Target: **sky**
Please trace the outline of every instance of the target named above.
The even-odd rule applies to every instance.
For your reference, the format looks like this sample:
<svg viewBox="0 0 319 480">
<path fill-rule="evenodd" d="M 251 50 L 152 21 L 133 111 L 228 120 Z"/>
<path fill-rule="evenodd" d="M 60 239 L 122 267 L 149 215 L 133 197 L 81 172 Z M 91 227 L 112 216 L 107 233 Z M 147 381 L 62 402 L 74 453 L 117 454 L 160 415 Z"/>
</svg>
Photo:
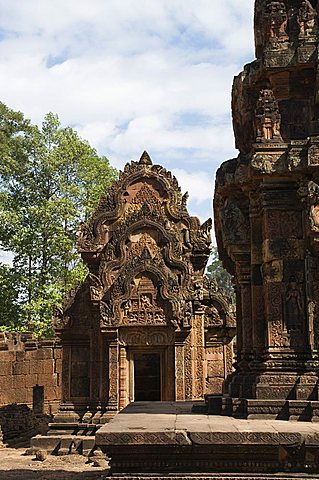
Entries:
<svg viewBox="0 0 319 480">
<path fill-rule="evenodd" d="M 0 100 L 12 109 L 22 111 L 32 122 L 40 125 L 45 114 L 51 111 L 58 114 L 63 126 L 70 125 L 102 155 L 106 155 L 112 165 L 121 170 L 129 160 L 138 160 L 144 150 L 148 151 L 154 163 L 161 164 L 176 175 L 183 192 L 189 191 L 189 212 L 204 221 L 212 215 L 211 208 L 216 168 L 224 161 L 237 155 L 234 145 L 230 109 L 232 80 L 242 69 L 243 65 L 254 59 L 253 40 L 253 0 L 0 0 Z"/>
</svg>

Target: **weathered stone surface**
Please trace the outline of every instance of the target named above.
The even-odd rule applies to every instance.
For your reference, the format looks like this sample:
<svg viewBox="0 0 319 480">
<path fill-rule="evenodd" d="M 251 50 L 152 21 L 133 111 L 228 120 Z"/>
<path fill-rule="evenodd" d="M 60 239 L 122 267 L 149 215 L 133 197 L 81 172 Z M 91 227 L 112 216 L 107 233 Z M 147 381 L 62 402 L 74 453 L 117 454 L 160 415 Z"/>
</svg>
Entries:
<svg viewBox="0 0 319 480">
<path fill-rule="evenodd" d="M 31 334 L 26 333 L 6 332 L 0 332 L 0 407 L 12 404 L 26 404 L 29 408 L 36 407 L 37 413 L 43 413 L 51 414 L 57 407 L 61 399 L 60 376 L 62 371 L 61 360 L 61 347 L 57 341 L 50 340 L 44 341 L 35 341 Z M 39 403 L 36 402 L 36 392 L 39 388 L 43 390 L 43 400 L 41 404 L 41 412 L 39 410 Z M 23 423 L 18 422 L 23 432 L 24 428 Z M 19 436 L 19 430 L 17 426 L 16 431 Z"/>
<path fill-rule="evenodd" d="M 318 1 L 255 0 L 255 35 L 257 60 L 248 66 L 234 81 L 233 94 L 233 121 L 237 147 L 240 151 L 238 158 L 223 163 L 217 173 L 214 203 L 216 236 L 220 254 L 225 266 L 234 276 L 237 294 L 237 354 L 236 371 L 227 381 L 229 395 L 234 399 L 230 404 L 226 398 L 222 407 L 236 415 L 249 416 L 264 415 L 284 418 L 308 420 L 317 415 L 318 387 L 318 355 L 319 329 L 318 273 L 319 269 L 318 249 L 319 201 L 318 136 L 319 132 L 318 101 Z M 265 403 L 264 399 L 275 401 L 272 405 Z"/>
<path fill-rule="evenodd" d="M 40 412 L 32 411 L 26 404 L 12 404 L 0 408 L 0 424 L 4 442 L 11 446 L 22 445 L 28 444 L 32 436 L 38 433 L 45 433 L 48 428 L 48 424 L 51 419 L 51 417 Z M 1 443 L 1 437 L 0 439 L 0 445 Z"/>
<path fill-rule="evenodd" d="M 200 474 L 202 472 L 264 473 L 293 472 L 297 473 L 319 473 L 318 451 L 319 425 L 305 422 L 290 422 L 275 420 L 241 420 L 229 417 L 192 414 L 191 403 L 154 403 L 130 404 L 108 424 L 102 427 L 96 434 L 96 444 L 111 458 L 110 463 L 112 476 L 121 473 L 122 475 L 143 472 L 144 476 L 148 473 L 183 472 Z"/>
<path fill-rule="evenodd" d="M 182 195 L 176 179 L 160 165 L 154 165 L 145 151 L 140 160 L 126 165 L 117 182 L 113 184 L 107 196 L 103 198 L 90 221 L 81 227 L 78 244 L 79 251 L 89 268 L 89 275 L 80 287 L 66 298 L 63 309 L 56 309 L 54 319 L 55 329 L 61 340 L 63 350 L 62 371 L 62 402 L 51 429 L 65 431 L 69 422 L 69 433 L 74 433 L 74 423 L 97 426 L 108 420 L 107 416 L 126 406 L 132 400 L 164 401 L 202 399 L 205 393 L 221 393 L 222 382 L 232 370 L 233 351 L 231 342 L 235 332 L 235 319 L 230 300 L 218 287 L 216 281 L 205 276 L 204 271 L 211 247 L 211 219 L 201 225 L 198 219 L 190 216 L 187 210 L 187 194 Z M 42 384 L 46 383 L 46 378 L 39 372 Z M 172 441 L 164 434 L 163 443 Z"/>
</svg>

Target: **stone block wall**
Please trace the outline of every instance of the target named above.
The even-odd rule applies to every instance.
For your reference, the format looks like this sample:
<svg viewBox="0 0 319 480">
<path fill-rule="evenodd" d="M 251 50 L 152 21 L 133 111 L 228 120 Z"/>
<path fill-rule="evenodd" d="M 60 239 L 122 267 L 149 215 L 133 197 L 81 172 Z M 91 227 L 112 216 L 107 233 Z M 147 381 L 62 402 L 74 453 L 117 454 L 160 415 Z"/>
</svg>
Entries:
<svg viewBox="0 0 319 480">
<path fill-rule="evenodd" d="M 208 341 L 206 344 L 207 376 L 206 374 L 206 394 L 220 395 L 223 391 L 223 385 L 228 375 L 232 374 L 234 359 L 234 342 L 229 339 L 225 340 L 224 344 L 220 343 L 218 344 Z"/>
<path fill-rule="evenodd" d="M 58 342 L 53 340 L 38 342 L 33 339 L 31 334 L 11 333 L 0 333 L 0 407 L 11 404 L 25 404 L 29 407 L 34 409 L 37 413 L 46 413 L 50 414 L 54 413 L 58 406 L 61 398 L 61 378 L 62 364 L 61 355 L 62 351 Z"/>
</svg>

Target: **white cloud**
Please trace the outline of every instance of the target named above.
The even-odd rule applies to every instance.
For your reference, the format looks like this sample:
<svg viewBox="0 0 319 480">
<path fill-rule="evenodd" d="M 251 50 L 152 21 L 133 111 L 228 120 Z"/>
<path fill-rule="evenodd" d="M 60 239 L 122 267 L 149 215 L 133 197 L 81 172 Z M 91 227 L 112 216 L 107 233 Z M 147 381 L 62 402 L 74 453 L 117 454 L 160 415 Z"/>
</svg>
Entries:
<svg viewBox="0 0 319 480">
<path fill-rule="evenodd" d="M 12 252 L 8 252 L 1 250 L 0 251 L 0 264 L 5 264 L 10 265 L 12 264 L 13 256 L 11 253 Z"/>
<path fill-rule="evenodd" d="M 199 204 L 203 202 L 211 199 L 212 195 L 212 184 L 213 178 L 208 176 L 206 172 L 202 171 L 198 171 L 191 173 L 179 168 L 177 169 L 173 169 L 172 172 L 178 180 L 180 185 L 183 192 L 187 191 L 191 196 L 192 201 Z"/>
<path fill-rule="evenodd" d="M 40 123 L 45 113 L 51 111 L 58 113 L 63 123 L 72 125 L 115 165 L 120 168 L 132 158 L 138 158 L 144 149 L 148 150 L 154 161 L 174 170 L 181 184 L 190 185 L 190 203 L 200 216 L 207 216 L 213 187 L 212 176 L 218 164 L 230 156 L 235 155 L 230 116 L 230 97 L 232 78 L 253 55 L 252 41 L 253 37 L 252 26 L 253 0 L 54 0 L 9 0 L 0 0 L 0 82 L 1 98 L 9 107 L 23 111 L 33 122 Z"/>
<path fill-rule="evenodd" d="M 211 204 L 213 192 L 213 175 L 209 175 L 204 171 L 198 171 L 190 172 L 180 168 L 172 169 L 172 172 L 178 180 L 180 186 L 183 193 L 187 192 L 189 193 L 188 210 L 190 214 L 199 217 L 201 221 L 205 221 L 210 217 L 212 217 Z"/>
</svg>

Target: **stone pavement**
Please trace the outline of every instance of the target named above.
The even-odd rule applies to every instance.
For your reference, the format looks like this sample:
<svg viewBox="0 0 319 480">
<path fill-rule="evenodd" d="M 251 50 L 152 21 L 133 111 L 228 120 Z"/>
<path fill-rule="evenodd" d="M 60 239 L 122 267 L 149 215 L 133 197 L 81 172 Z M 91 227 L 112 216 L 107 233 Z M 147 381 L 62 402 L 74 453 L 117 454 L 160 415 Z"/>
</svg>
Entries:
<svg viewBox="0 0 319 480">
<path fill-rule="evenodd" d="M 249 420 L 241 419 L 225 416 L 209 415 L 192 413 L 192 408 L 197 402 L 135 402 L 128 406 L 117 415 L 107 424 L 99 430 L 99 438 L 106 438 L 112 433 L 116 433 L 133 431 L 137 433 L 142 432 L 147 440 L 148 433 L 157 432 L 173 432 L 181 434 L 183 432 L 209 432 L 213 434 L 222 433 L 243 434 L 256 433 L 266 433 L 277 434 L 284 433 L 307 434 L 305 435 L 319 434 L 319 423 L 305 422 L 291 422 L 287 421 L 258 419 Z"/>
<path fill-rule="evenodd" d="M 210 472 L 263 474 L 281 472 L 319 474 L 319 423 L 282 421 L 276 420 L 245 420 L 222 416 L 214 416 L 192 413 L 193 402 L 137 402 L 128 406 L 109 423 L 102 427 L 96 434 L 96 444 L 111 457 L 111 474 L 156 473 L 165 473 L 169 474 Z M 303 478 L 299 476 L 290 478 Z"/>
</svg>

